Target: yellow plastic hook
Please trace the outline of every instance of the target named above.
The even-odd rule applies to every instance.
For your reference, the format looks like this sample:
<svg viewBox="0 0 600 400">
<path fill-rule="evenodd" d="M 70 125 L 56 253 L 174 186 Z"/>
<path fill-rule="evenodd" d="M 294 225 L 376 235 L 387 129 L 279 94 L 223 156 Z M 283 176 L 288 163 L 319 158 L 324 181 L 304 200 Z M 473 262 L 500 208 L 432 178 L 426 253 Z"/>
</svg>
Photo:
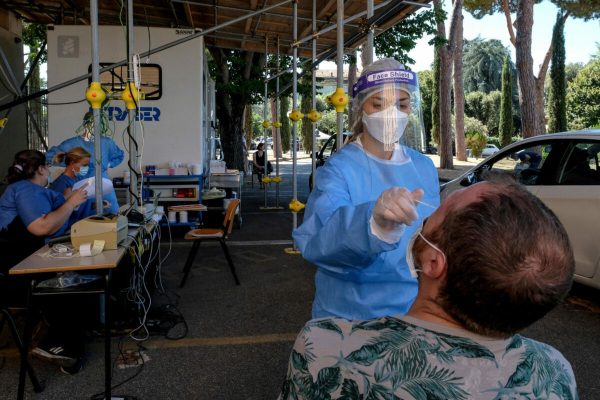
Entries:
<svg viewBox="0 0 600 400">
<path fill-rule="evenodd" d="M 319 113 L 316 109 L 312 109 L 307 115 L 308 119 L 312 121 L 314 123 L 318 122 L 321 118 L 321 113 Z"/>
<path fill-rule="evenodd" d="M 296 122 L 303 118 L 305 116 L 298 110 L 294 110 L 289 114 L 289 118 L 293 121 Z"/>
<path fill-rule="evenodd" d="M 121 93 L 121 98 L 125 103 L 128 110 L 132 110 L 136 109 L 136 103 L 139 103 L 139 93 L 133 82 L 128 82 L 125 90 Z"/>
<path fill-rule="evenodd" d="M 348 95 L 345 93 L 343 88 L 338 87 L 335 92 L 331 95 L 330 94 L 331 100 L 331 104 L 336 108 L 336 112 L 343 112 L 345 108 L 349 101 Z"/>
<path fill-rule="evenodd" d="M 289 206 L 288 206 L 291 211 L 296 213 L 300 211 L 305 208 L 305 205 L 301 202 L 296 199 L 293 199 L 289 204 Z"/>
<path fill-rule="evenodd" d="M 89 87 L 86 91 L 86 99 L 89 103 L 92 109 L 100 109 L 102 105 L 106 98 L 106 94 L 102 88 L 100 82 L 91 82 Z"/>
</svg>

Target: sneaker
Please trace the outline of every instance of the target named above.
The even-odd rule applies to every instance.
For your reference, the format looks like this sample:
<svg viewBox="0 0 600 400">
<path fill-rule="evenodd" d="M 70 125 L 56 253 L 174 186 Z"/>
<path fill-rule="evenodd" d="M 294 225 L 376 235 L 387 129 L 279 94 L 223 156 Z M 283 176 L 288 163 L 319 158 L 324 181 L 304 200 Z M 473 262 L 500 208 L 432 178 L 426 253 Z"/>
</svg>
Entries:
<svg viewBox="0 0 600 400">
<path fill-rule="evenodd" d="M 59 344 L 55 344 L 47 346 L 40 344 L 39 346 L 32 349 L 31 352 L 32 354 L 41 358 L 47 360 L 58 363 L 59 365 L 68 367 L 72 366 L 77 362 L 77 358 L 67 351 L 64 346 Z"/>
<path fill-rule="evenodd" d="M 82 370 L 84 366 L 85 361 L 83 357 L 78 357 L 80 358 L 77 358 L 74 364 L 70 366 L 61 366 L 60 368 L 61 372 L 62 372 L 68 375 L 72 375 L 76 374 Z"/>
</svg>

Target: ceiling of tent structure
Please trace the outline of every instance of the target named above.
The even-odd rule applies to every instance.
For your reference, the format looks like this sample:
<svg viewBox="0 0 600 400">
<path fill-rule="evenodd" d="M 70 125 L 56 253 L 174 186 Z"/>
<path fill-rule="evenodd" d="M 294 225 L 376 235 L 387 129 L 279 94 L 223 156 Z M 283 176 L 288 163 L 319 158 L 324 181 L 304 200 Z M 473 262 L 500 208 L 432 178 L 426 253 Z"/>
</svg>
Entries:
<svg viewBox="0 0 600 400">
<path fill-rule="evenodd" d="M 225 24 L 227 25 L 206 34 L 206 44 L 210 46 L 264 52 L 266 37 L 269 42 L 269 52 L 275 52 L 278 37 L 281 53 L 291 54 L 293 17 L 293 1 L 276 0 L 137 0 L 133 2 L 135 26 L 142 26 L 205 30 Z M 346 48 L 353 48 L 362 44 L 369 26 L 373 26 L 376 34 L 385 31 L 432 0 L 374 0 L 375 9 L 373 19 L 366 19 L 366 0 L 345 0 L 344 18 L 353 20 L 344 24 L 344 39 Z M 47 24 L 89 24 L 89 1 L 77 0 L 4 0 L 0 7 L 13 12 L 26 21 Z M 104 25 L 125 25 L 127 0 L 99 0 L 99 24 Z M 316 0 L 317 32 L 336 23 L 337 0 Z M 298 39 L 312 36 L 312 14 L 313 0 L 298 0 Z M 317 53 L 322 59 L 335 55 L 336 41 L 336 28 L 319 35 L 317 42 Z M 310 40 L 299 45 L 299 57 L 311 57 L 312 47 Z M 266 12 L 246 18 L 251 13 L 270 7 Z"/>
</svg>

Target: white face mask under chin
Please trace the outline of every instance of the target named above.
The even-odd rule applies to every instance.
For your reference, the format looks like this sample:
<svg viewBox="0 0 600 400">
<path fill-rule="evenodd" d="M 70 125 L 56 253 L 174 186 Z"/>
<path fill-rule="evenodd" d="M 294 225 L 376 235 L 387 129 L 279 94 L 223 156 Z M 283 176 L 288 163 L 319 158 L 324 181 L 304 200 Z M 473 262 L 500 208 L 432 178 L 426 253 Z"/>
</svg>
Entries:
<svg viewBox="0 0 600 400">
<path fill-rule="evenodd" d="M 430 246 L 439 252 L 443 255 L 445 254 L 435 245 L 427 239 L 422 235 L 423 223 L 415 232 L 411 238 L 407 246 L 406 261 L 409 268 L 410 273 L 413 278 L 417 278 L 417 272 L 422 272 L 422 270 L 416 268 L 414 260 L 413 248 L 417 238 L 420 236 L 422 240 L 423 240 Z"/>
<path fill-rule="evenodd" d="M 386 145 L 390 145 L 396 143 L 401 138 L 408 123 L 408 114 L 401 111 L 395 106 L 391 106 L 383 110 L 370 114 L 368 114 L 363 110 L 362 120 L 369 134 L 378 141 Z"/>
</svg>

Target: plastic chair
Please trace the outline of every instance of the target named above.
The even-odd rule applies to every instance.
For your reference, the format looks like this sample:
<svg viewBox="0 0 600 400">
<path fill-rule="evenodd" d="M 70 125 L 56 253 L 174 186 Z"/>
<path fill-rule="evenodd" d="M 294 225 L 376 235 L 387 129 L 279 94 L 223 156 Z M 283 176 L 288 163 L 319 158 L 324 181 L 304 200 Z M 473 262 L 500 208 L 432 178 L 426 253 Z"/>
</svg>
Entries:
<svg viewBox="0 0 600 400">
<path fill-rule="evenodd" d="M 240 203 L 240 199 L 232 199 L 226 210 L 222 228 L 209 228 L 195 229 L 190 231 L 185 235 L 184 239 L 194 241 L 190 250 L 183 270 L 184 274 L 183 278 L 180 284 L 181 289 L 184 286 L 192 265 L 202 241 L 207 240 L 219 241 L 236 284 L 240 285 L 232 259 L 227 245 L 226 240 L 231 233 L 233 228 L 234 219 L 236 211 Z"/>
</svg>

